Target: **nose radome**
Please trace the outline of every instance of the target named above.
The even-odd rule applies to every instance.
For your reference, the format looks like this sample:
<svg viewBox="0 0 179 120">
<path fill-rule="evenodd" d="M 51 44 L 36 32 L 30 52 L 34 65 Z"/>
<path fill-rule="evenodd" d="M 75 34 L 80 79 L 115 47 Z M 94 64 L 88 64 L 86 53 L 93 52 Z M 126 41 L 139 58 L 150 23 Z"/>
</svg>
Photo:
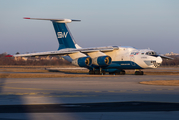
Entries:
<svg viewBox="0 0 179 120">
<path fill-rule="evenodd" d="M 156 60 L 156 64 L 157 63 L 161 64 L 162 63 L 162 59 L 159 55 Z"/>
</svg>

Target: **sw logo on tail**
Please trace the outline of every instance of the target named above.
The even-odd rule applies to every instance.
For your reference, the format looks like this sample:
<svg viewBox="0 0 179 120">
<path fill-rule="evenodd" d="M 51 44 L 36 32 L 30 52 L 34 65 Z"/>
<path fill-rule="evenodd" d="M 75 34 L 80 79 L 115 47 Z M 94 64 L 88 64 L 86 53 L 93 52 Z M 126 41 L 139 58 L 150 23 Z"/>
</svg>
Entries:
<svg viewBox="0 0 179 120">
<path fill-rule="evenodd" d="M 57 32 L 58 39 L 59 38 L 66 38 L 68 33 L 69 32 Z"/>
<path fill-rule="evenodd" d="M 23 19 L 43 20 L 47 20 L 51 21 L 54 27 L 59 44 L 59 47 L 57 51 L 52 51 L 35 53 L 23 54 L 14 55 L 15 57 L 20 56 L 24 57 L 33 56 L 39 56 L 58 55 L 62 55 L 66 60 L 70 62 L 74 65 L 82 67 L 89 69 L 89 74 L 107 74 L 105 73 L 114 74 L 125 74 L 125 70 L 128 69 L 140 69 L 134 74 L 143 74 L 143 70 L 142 72 L 141 69 L 145 69 L 156 68 L 162 63 L 162 58 L 165 59 L 172 59 L 172 58 L 164 56 L 158 55 L 155 51 L 147 49 L 137 49 L 132 47 L 110 46 L 104 47 L 86 48 L 82 48 L 76 43 L 69 30 L 67 24 L 73 21 L 79 21 L 81 20 L 63 19 L 54 19 L 32 18 L 25 18 Z"/>
</svg>

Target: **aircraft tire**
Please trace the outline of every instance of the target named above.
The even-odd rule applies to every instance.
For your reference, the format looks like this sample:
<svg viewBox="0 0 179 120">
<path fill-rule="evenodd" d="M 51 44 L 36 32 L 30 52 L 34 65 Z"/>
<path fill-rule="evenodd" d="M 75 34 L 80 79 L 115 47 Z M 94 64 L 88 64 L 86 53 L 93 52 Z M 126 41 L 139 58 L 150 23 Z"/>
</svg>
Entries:
<svg viewBox="0 0 179 120">
<path fill-rule="evenodd" d="M 122 73 L 118 72 L 113 73 L 116 75 L 120 75 Z"/>
<path fill-rule="evenodd" d="M 120 75 L 125 75 L 125 71 L 123 69 L 121 72 L 120 70 Z"/>
<path fill-rule="evenodd" d="M 103 69 L 101 73 L 103 75 L 105 75 L 106 73 Z"/>
<path fill-rule="evenodd" d="M 98 70 L 97 69 L 94 73 L 94 74 L 99 75 L 100 75 L 100 71 Z"/>
<path fill-rule="evenodd" d="M 121 71 L 111 72 L 108 74 L 113 75 L 125 75 L 125 71 L 123 70 Z"/>
<path fill-rule="evenodd" d="M 116 73 L 112 72 L 109 72 L 109 75 L 114 75 Z"/>
<path fill-rule="evenodd" d="M 108 74 L 110 75 L 120 75 L 120 72 L 112 72 L 110 73 Z"/>
<path fill-rule="evenodd" d="M 95 71 L 91 70 L 89 72 L 90 75 L 94 74 L 94 72 Z"/>
<path fill-rule="evenodd" d="M 135 71 L 135 75 L 144 75 L 144 72 L 142 71 Z"/>
</svg>

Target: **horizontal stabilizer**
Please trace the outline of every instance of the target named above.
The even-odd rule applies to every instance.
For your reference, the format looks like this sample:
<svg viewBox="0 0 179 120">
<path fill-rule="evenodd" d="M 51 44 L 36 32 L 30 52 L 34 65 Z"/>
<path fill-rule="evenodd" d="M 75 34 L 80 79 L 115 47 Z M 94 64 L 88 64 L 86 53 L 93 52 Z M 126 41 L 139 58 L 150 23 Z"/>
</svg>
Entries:
<svg viewBox="0 0 179 120">
<path fill-rule="evenodd" d="M 24 17 L 24 19 L 40 20 L 46 20 L 51 21 L 54 27 L 55 32 L 59 43 L 59 47 L 58 50 L 66 48 L 77 48 L 75 49 L 81 48 L 78 44 L 77 45 L 67 25 L 67 23 L 71 23 L 73 21 L 80 21 L 82 20 L 70 19 L 52 19 L 40 18 L 36 18 Z"/>
<path fill-rule="evenodd" d="M 37 20 L 49 20 L 54 22 L 63 23 L 69 23 L 73 21 L 80 21 L 82 20 L 69 19 L 52 19 L 40 18 L 36 18 L 24 17 L 24 19 L 28 19 Z"/>
<path fill-rule="evenodd" d="M 13 57 L 13 55 L 7 55 L 4 57 Z"/>
</svg>

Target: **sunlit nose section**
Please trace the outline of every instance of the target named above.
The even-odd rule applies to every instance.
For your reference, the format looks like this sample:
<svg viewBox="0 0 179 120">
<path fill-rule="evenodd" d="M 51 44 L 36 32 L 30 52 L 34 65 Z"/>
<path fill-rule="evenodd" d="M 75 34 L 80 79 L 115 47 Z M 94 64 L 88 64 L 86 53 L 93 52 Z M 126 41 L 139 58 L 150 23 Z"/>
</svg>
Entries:
<svg viewBox="0 0 179 120">
<path fill-rule="evenodd" d="M 156 68 L 161 65 L 162 61 L 162 58 L 160 56 L 156 57 L 157 58 L 153 61 L 150 62 L 154 65 L 155 69 Z"/>
<path fill-rule="evenodd" d="M 162 59 L 159 55 L 158 57 L 154 57 L 156 58 L 152 60 L 149 60 L 143 61 L 147 64 L 148 68 L 156 68 L 161 65 L 162 61 Z"/>
<path fill-rule="evenodd" d="M 162 61 L 162 58 L 160 56 L 156 57 L 157 58 L 153 61 L 150 62 L 154 65 L 155 69 L 156 68 L 161 65 Z"/>
<path fill-rule="evenodd" d="M 162 59 L 159 55 L 156 60 L 157 66 L 157 67 L 161 65 L 162 61 Z"/>
</svg>

